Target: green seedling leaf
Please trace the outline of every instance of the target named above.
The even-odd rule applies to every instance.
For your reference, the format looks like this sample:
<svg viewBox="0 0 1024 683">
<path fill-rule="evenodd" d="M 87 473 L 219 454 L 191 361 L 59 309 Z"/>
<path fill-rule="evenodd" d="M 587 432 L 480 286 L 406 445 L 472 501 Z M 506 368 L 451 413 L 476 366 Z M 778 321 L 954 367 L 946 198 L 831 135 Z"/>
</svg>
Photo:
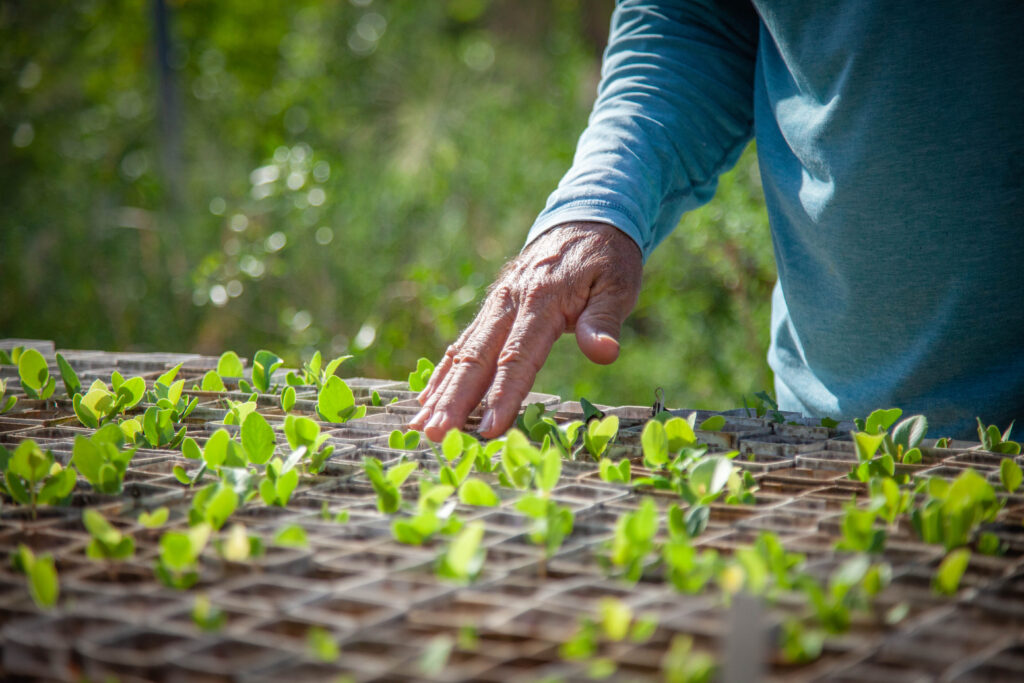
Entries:
<svg viewBox="0 0 1024 683">
<path fill-rule="evenodd" d="M 409 374 L 408 383 L 410 391 L 420 392 L 425 388 L 435 368 L 434 364 L 428 358 L 419 358 L 415 370 Z"/>
<path fill-rule="evenodd" d="M 593 420 L 587 423 L 584 433 L 584 444 L 595 460 L 599 460 L 610 442 L 614 439 L 618 432 L 619 420 L 617 416 L 608 416 L 600 420 Z"/>
<path fill-rule="evenodd" d="M 933 581 L 933 590 L 937 593 L 945 595 L 953 595 L 957 592 L 962 577 L 969 563 L 971 553 L 966 547 L 950 552 L 941 563 Z"/>
<path fill-rule="evenodd" d="M 18 370 L 23 390 L 30 398 L 46 400 L 51 396 L 55 387 L 55 382 L 49 373 L 46 360 L 38 350 L 31 348 L 24 350 L 18 359 Z"/>
<path fill-rule="evenodd" d="M 447 461 L 452 462 L 462 454 L 464 445 L 463 437 L 461 431 L 455 427 L 447 432 L 441 443 L 441 447 L 442 453 Z"/>
<path fill-rule="evenodd" d="M 916 415 L 905 419 L 896 424 L 892 433 L 892 440 L 897 446 L 901 446 L 904 451 L 909 450 L 918 446 L 924 438 L 928 429 L 928 422 L 924 415 Z"/>
<path fill-rule="evenodd" d="M 419 669 L 425 676 L 432 677 L 439 675 L 444 671 L 455 643 L 454 639 L 446 635 L 440 635 L 432 638 L 427 644 L 419 661 Z"/>
<path fill-rule="evenodd" d="M 701 460 L 692 470 L 689 479 L 689 486 L 700 501 L 709 502 L 718 496 L 726 486 L 730 475 L 735 467 L 729 459 L 723 456 L 708 456 Z"/>
<path fill-rule="evenodd" d="M 419 464 L 415 461 L 398 464 L 392 467 L 387 471 L 386 480 L 396 487 L 401 487 L 409 476 L 418 468 Z"/>
<path fill-rule="evenodd" d="M 203 458 L 207 465 L 212 469 L 216 469 L 223 465 L 228 455 L 228 443 L 231 439 L 230 434 L 226 429 L 217 429 L 210 437 L 207 441 L 203 450 Z"/>
<path fill-rule="evenodd" d="M 280 402 L 282 410 L 287 413 L 291 412 L 294 408 L 296 401 L 296 392 L 293 386 L 287 386 L 282 392 Z"/>
<path fill-rule="evenodd" d="M 199 594 L 196 598 L 191 615 L 193 621 L 199 629 L 206 632 L 213 633 L 220 631 L 224 626 L 228 616 L 220 609 L 212 604 L 207 596 Z"/>
<path fill-rule="evenodd" d="M 656 420 L 652 420 L 647 422 L 641 435 L 641 443 L 645 462 L 653 469 L 659 468 L 667 464 L 669 455 L 668 446 L 668 440 L 665 426 Z"/>
<path fill-rule="evenodd" d="M 693 428 L 693 424 L 688 420 L 678 417 L 672 417 L 665 421 L 664 425 L 666 436 L 668 440 L 668 450 L 670 454 L 679 453 L 682 449 L 692 447 L 697 444 L 697 438 Z"/>
<path fill-rule="evenodd" d="M 716 415 L 707 418 L 700 424 L 699 429 L 703 431 L 710 431 L 712 432 L 721 430 L 726 425 L 726 418 L 720 415 Z"/>
<path fill-rule="evenodd" d="M 167 521 L 169 517 L 169 510 L 166 506 L 162 506 L 151 511 L 144 511 L 140 513 L 138 520 L 139 524 L 150 529 L 155 529 L 164 525 Z"/>
<path fill-rule="evenodd" d="M 203 391 L 218 392 L 222 392 L 226 391 L 226 387 L 221 377 L 217 372 L 210 370 L 205 373 L 201 382 L 200 389 Z"/>
<path fill-rule="evenodd" d="M 340 656 L 340 649 L 334 636 L 327 630 L 318 626 L 313 626 L 307 633 L 307 640 L 308 650 L 314 659 L 329 663 L 337 661 Z"/>
<path fill-rule="evenodd" d="M 52 555 L 48 553 L 33 559 L 26 571 L 28 578 L 30 595 L 34 603 L 40 608 L 46 610 L 52 609 L 56 605 L 59 595 L 59 580 Z"/>
<path fill-rule="evenodd" d="M 1000 464 L 1000 481 L 1004 489 L 1010 493 L 1014 493 L 1020 486 L 1024 477 L 1021 467 L 1011 458 L 1004 458 Z"/>
<path fill-rule="evenodd" d="M 889 427 L 893 425 L 902 414 L 902 410 L 898 408 L 892 408 L 890 409 L 879 409 L 872 412 L 867 418 L 864 431 L 871 435 L 882 434 L 888 431 Z"/>
<path fill-rule="evenodd" d="M 328 379 L 319 393 L 316 408 L 318 413 L 325 421 L 333 423 L 342 423 L 354 418 L 360 417 L 365 414 L 365 406 L 356 407 L 353 393 L 346 383 L 339 377 L 332 375 Z"/>
<path fill-rule="evenodd" d="M 552 448 L 543 452 L 537 474 L 535 483 L 538 490 L 542 492 L 549 492 L 556 486 L 560 477 L 562 468 L 561 453 L 556 449 Z"/>
<path fill-rule="evenodd" d="M 629 606 L 620 600 L 613 598 L 605 598 L 600 600 L 599 605 L 600 623 L 606 638 L 612 641 L 623 641 L 629 633 L 630 626 L 633 620 L 633 612 Z"/>
<path fill-rule="evenodd" d="M 65 391 L 68 397 L 72 397 L 77 393 L 81 392 L 81 383 L 77 375 L 72 367 L 60 353 L 56 353 L 56 361 L 65 387 Z"/>
<path fill-rule="evenodd" d="M 282 547 L 299 548 L 303 548 L 308 547 L 308 539 L 305 530 L 299 525 L 292 524 L 282 528 L 275 534 L 274 541 L 275 545 Z"/>
<path fill-rule="evenodd" d="M 471 580 L 479 573 L 483 566 L 486 551 L 480 547 L 484 533 L 484 523 L 478 520 L 468 523 L 454 539 L 442 557 L 438 570 L 439 575 L 443 578 L 454 579 L 463 582 Z"/>
<path fill-rule="evenodd" d="M 484 481 L 475 478 L 465 479 L 459 490 L 459 498 L 461 502 L 469 505 L 491 507 L 497 506 L 501 502 L 499 498 L 492 488 Z"/>
<path fill-rule="evenodd" d="M 276 439 L 273 429 L 262 415 L 256 412 L 252 412 L 245 419 L 241 428 L 241 442 L 249 462 L 259 465 L 266 464 L 273 456 L 276 446 Z"/>
<path fill-rule="evenodd" d="M 884 433 L 880 434 L 874 434 L 866 432 L 853 432 L 852 435 L 859 461 L 865 462 L 874 457 L 885 438 Z"/>
<path fill-rule="evenodd" d="M 284 361 L 275 354 L 267 350 L 260 350 L 254 355 L 252 373 L 252 383 L 256 390 L 262 393 L 268 393 L 270 390 L 270 382 L 273 372 L 282 365 Z"/>
<path fill-rule="evenodd" d="M 581 408 L 583 412 L 583 421 L 586 425 L 593 419 L 601 420 L 604 416 L 604 413 L 588 400 L 582 396 L 580 399 Z"/>
</svg>

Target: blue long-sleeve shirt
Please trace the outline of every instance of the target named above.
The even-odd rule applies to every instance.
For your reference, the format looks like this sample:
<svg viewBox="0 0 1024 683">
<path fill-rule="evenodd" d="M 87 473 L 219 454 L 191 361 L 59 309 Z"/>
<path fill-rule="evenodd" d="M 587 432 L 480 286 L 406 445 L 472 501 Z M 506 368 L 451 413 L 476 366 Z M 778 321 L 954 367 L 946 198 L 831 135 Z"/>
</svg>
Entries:
<svg viewBox="0 0 1024 683">
<path fill-rule="evenodd" d="M 645 259 L 677 224 L 682 213 L 711 199 L 718 175 L 732 166 L 754 135 L 772 232 L 779 279 L 774 292 L 769 358 L 781 407 L 810 415 L 863 416 L 875 408 L 894 406 L 929 416 L 932 435 L 970 436 L 976 416 L 1003 427 L 1024 415 L 1024 45 L 1024 4 L 1018 0 L 966 2 L 768 0 L 655 2 L 621 1 L 614 14 L 597 100 L 571 167 L 531 229 L 528 242 L 548 228 L 571 220 L 612 223 L 638 242 Z"/>
</svg>

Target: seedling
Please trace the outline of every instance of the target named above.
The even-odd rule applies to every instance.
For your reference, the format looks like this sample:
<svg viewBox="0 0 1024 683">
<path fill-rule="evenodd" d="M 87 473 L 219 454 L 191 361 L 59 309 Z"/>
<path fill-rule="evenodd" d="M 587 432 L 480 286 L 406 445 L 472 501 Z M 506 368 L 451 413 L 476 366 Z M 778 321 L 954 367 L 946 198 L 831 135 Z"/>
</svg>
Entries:
<svg viewBox="0 0 1024 683">
<path fill-rule="evenodd" d="M 598 605 L 598 621 L 587 617 L 582 618 L 575 634 L 559 647 L 559 654 L 563 659 L 579 661 L 590 659 L 599 649 L 603 642 L 615 643 L 628 640 L 633 643 L 643 643 L 650 639 L 658 627 L 656 617 L 647 615 L 634 618 L 633 609 L 620 600 L 613 598 L 602 598 Z M 614 661 L 601 659 L 591 663 L 591 671 L 595 662 L 600 670 L 614 673 L 615 667 Z"/>
<path fill-rule="evenodd" d="M 588 422 L 583 433 L 583 441 L 586 449 L 596 461 L 600 461 L 608 446 L 617 436 L 619 425 L 619 418 L 613 415 L 605 417 L 599 420 L 592 420 Z"/>
<path fill-rule="evenodd" d="M 334 446 L 323 446 L 328 439 L 328 435 L 320 433 L 320 425 L 308 418 L 289 415 L 285 418 L 284 429 L 288 443 L 294 452 L 304 447 L 308 460 L 305 467 L 309 473 L 319 473 L 333 453 Z"/>
<path fill-rule="evenodd" d="M 0 349 L 0 365 L 17 365 L 21 355 L 25 351 L 25 346 L 14 346 L 9 352 L 6 350 Z"/>
<path fill-rule="evenodd" d="M 294 548 L 306 548 L 309 544 L 307 535 L 304 528 L 295 524 L 291 524 L 283 527 L 276 532 L 274 536 L 274 545 L 279 547 Z"/>
<path fill-rule="evenodd" d="M 1012 458 L 1004 458 L 1000 464 L 1000 481 L 1004 489 L 1009 493 L 1014 493 L 1020 486 L 1024 477 L 1020 466 Z"/>
<path fill-rule="evenodd" d="M 79 420 L 84 426 L 95 429 L 104 424 L 113 420 L 138 404 L 145 396 L 145 380 L 139 376 L 126 379 L 116 371 L 111 376 L 111 389 L 107 389 L 107 384 L 96 379 L 85 394 L 76 393 L 73 398 L 74 411 Z"/>
<path fill-rule="evenodd" d="M 252 395 L 247 401 L 234 401 L 227 398 L 227 412 L 224 418 L 224 425 L 242 425 L 247 417 L 256 411 L 257 407 L 256 395 Z"/>
<path fill-rule="evenodd" d="M 400 430 L 396 429 L 390 433 L 388 441 L 388 447 L 397 450 L 414 450 L 419 444 L 421 437 L 420 433 L 414 429 L 404 433 Z"/>
<path fill-rule="evenodd" d="M 608 458 L 602 458 L 599 463 L 599 475 L 602 480 L 611 483 L 623 483 L 628 484 L 631 480 L 631 463 L 626 457 L 616 463 Z"/>
<path fill-rule="evenodd" d="M 12 409 L 18 400 L 16 396 L 6 396 L 6 382 L 0 378 L 0 414 L 6 413 Z"/>
<path fill-rule="evenodd" d="M 628 581 L 635 582 L 639 580 L 643 572 L 645 560 L 654 548 L 654 539 L 659 527 L 657 509 L 652 499 L 645 497 L 637 510 L 621 515 L 617 521 L 611 545 L 609 558 L 611 565 L 621 570 Z"/>
<path fill-rule="evenodd" d="M 743 398 L 744 409 L 748 417 L 755 416 L 759 418 L 767 416 L 774 422 L 781 424 L 785 423 L 785 416 L 779 411 L 777 403 L 773 397 L 765 391 L 755 393 L 754 413 L 752 414 L 745 395 Z"/>
<path fill-rule="evenodd" d="M 294 386 L 288 386 L 283 389 L 280 398 L 280 403 L 282 410 L 286 413 L 290 413 L 294 408 L 296 401 L 296 392 Z"/>
<path fill-rule="evenodd" d="M 980 525 L 994 520 L 1004 504 L 999 501 L 993 488 L 984 478 L 972 469 L 967 469 L 951 483 L 937 478 L 930 478 L 925 487 L 928 497 L 911 511 L 911 521 L 920 538 L 927 543 L 941 543 L 948 550 L 967 545 Z"/>
<path fill-rule="evenodd" d="M 186 427 L 182 426 L 176 430 L 179 415 L 175 409 L 162 409 L 155 406 L 150 406 L 145 411 L 142 421 L 142 433 L 146 442 L 151 448 L 177 448 L 182 442 L 186 433 Z"/>
<path fill-rule="evenodd" d="M 391 514 L 397 512 L 401 505 L 402 499 L 399 489 L 405 481 L 418 467 L 418 462 L 406 462 L 392 467 L 385 473 L 379 460 L 372 457 L 364 457 L 363 462 L 364 471 L 377 495 L 377 507 L 382 513 Z"/>
<path fill-rule="evenodd" d="M 179 423 L 190 415 L 198 403 L 198 398 L 193 397 L 190 401 L 182 397 L 185 380 L 174 380 L 181 367 L 180 363 L 156 379 L 154 388 L 149 394 L 148 400 L 162 410 L 171 410 L 172 419 L 174 423 Z"/>
<path fill-rule="evenodd" d="M 324 421 L 334 423 L 342 423 L 365 416 L 367 407 L 356 405 L 353 393 L 346 383 L 339 377 L 331 375 L 320 389 L 316 406 L 316 412 Z"/>
<path fill-rule="evenodd" d="M 159 528 L 165 524 L 169 517 L 169 510 L 166 506 L 162 506 L 151 511 L 145 511 L 141 512 L 138 518 L 139 525 L 149 529 L 154 529 Z"/>
<path fill-rule="evenodd" d="M 124 477 L 128 467 L 138 448 L 132 447 L 122 450 L 125 445 L 124 433 L 117 425 L 107 424 L 89 437 L 75 435 L 71 462 L 90 483 L 96 492 L 111 495 L 119 494 L 122 489 Z"/>
<path fill-rule="evenodd" d="M 265 504 L 283 507 L 287 504 L 299 481 L 299 473 L 296 466 L 306 452 L 306 446 L 300 446 L 285 460 L 276 457 L 267 464 L 265 471 L 265 478 L 260 482 L 258 490 L 261 498 Z"/>
<path fill-rule="evenodd" d="M 531 525 L 528 534 L 531 541 L 543 549 L 545 561 L 557 552 L 566 538 L 572 533 L 574 522 L 574 514 L 569 507 L 563 506 L 543 495 L 526 495 L 515 503 L 515 508 L 531 519 Z M 539 567 L 543 575 L 545 565 L 543 562 Z"/>
<path fill-rule="evenodd" d="M 12 454 L 0 445 L 0 467 L 4 472 L 4 481 L 6 492 L 15 502 L 30 506 L 32 519 L 36 518 L 38 504 L 59 504 L 65 502 L 73 490 L 76 482 L 76 476 L 73 469 L 63 467 L 54 461 L 54 456 L 50 450 L 43 451 L 32 439 L 26 439 L 19 444 Z"/>
<path fill-rule="evenodd" d="M 517 426 L 535 442 L 555 445 L 568 457 L 575 459 L 577 453 L 574 452 L 580 431 L 584 424 L 580 421 L 572 421 L 564 425 L 560 425 L 551 417 L 545 414 L 545 409 L 542 403 L 535 403 L 529 405 L 517 419 Z"/>
<path fill-rule="evenodd" d="M 307 648 L 314 659 L 325 662 L 336 662 L 340 655 L 340 650 L 336 640 L 329 631 L 321 627 L 314 626 L 309 629 L 307 636 Z"/>
<path fill-rule="evenodd" d="M 328 501 L 324 500 L 321 506 L 320 516 L 323 521 L 332 521 L 336 523 L 343 524 L 348 522 L 350 518 L 350 514 L 349 510 L 342 510 L 337 513 L 331 513 Z"/>
<path fill-rule="evenodd" d="M 481 547 L 484 531 L 484 524 L 480 521 L 473 521 L 466 525 L 451 543 L 445 552 L 439 558 L 435 574 L 441 578 L 463 583 L 471 582 L 478 576 L 483 567 L 486 556 L 486 549 Z"/>
<path fill-rule="evenodd" d="M 669 524 L 671 540 L 662 547 L 662 558 L 666 567 L 666 577 L 676 590 L 682 593 L 693 594 L 701 592 L 711 580 L 721 572 L 722 563 L 717 552 L 713 549 L 698 551 L 691 543 L 689 534 L 682 522 L 682 515 L 674 505 L 669 516 Z"/>
<path fill-rule="evenodd" d="M 454 491 L 454 487 L 443 484 L 436 484 L 421 479 L 419 497 L 416 514 L 408 518 L 395 520 L 392 524 L 392 535 L 398 542 L 411 545 L 421 545 L 437 533 L 449 535 L 458 532 L 462 526 L 457 517 L 451 514 L 455 506 L 454 501 L 449 500 Z M 395 471 L 399 473 L 399 477 L 406 472 L 392 468 L 389 472 Z"/>
<path fill-rule="evenodd" d="M 336 369 L 344 362 L 352 358 L 352 355 L 345 355 L 332 359 L 325 367 L 320 352 L 316 351 L 308 362 L 304 364 L 299 374 L 290 371 L 286 377 L 286 383 L 291 386 L 315 385 L 319 391 L 324 386 L 329 378 L 335 376 Z"/>
<path fill-rule="evenodd" d="M 971 552 L 965 548 L 960 548 L 949 553 L 942 561 L 933 580 L 932 588 L 936 593 L 944 595 L 953 595 L 958 591 L 961 579 L 969 563 Z"/>
<path fill-rule="evenodd" d="M 254 354 L 251 377 L 251 384 L 243 379 L 239 379 L 239 390 L 248 393 L 255 391 L 264 394 L 271 393 L 271 379 L 273 372 L 283 365 L 284 361 L 274 353 L 266 350 L 259 350 Z"/>
<path fill-rule="evenodd" d="M 233 487 L 223 482 L 219 481 L 210 484 L 197 492 L 194 497 L 189 512 L 189 522 L 192 526 L 204 523 L 214 530 L 219 530 L 239 505 L 239 496 Z"/>
<path fill-rule="evenodd" d="M 225 560 L 231 562 L 246 562 L 252 559 L 263 555 L 264 551 L 262 541 L 259 536 L 248 534 L 244 525 L 239 523 L 233 523 L 223 538 L 214 542 L 215 547 L 219 555 Z"/>
<path fill-rule="evenodd" d="M 28 397 L 32 399 L 47 400 L 53 395 L 55 388 L 55 379 L 50 375 L 46 361 L 40 352 L 36 349 L 28 348 L 21 353 L 18 359 L 18 370 L 22 388 Z"/>
<path fill-rule="evenodd" d="M 192 621 L 202 631 L 211 633 L 215 633 L 221 630 L 227 622 L 227 616 L 225 612 L 213 604 L 205 594 L 201 594 L 196 596 L 193 608 L 191 614 Z"/>
<path fill-rule="evenodd" d="M 33 601 L 40 609 L 47 610 L 51 609 L 56 605 L 59 595 L 59 579 L 52 554 L 47 553 L 36 557 L 28 546 L 19 543 L 17 552 L 13 555 L 12 560 L 15 568 L 27 575 L 29 592 Z"/>
<path fill-rule="evenodd" d="M 73 398 L 74 394 L 81 392 L 81 383 L 77 375 L 72 367 L 60 353 L 55 353 L 56 360 L 65 388 L 65 393 L 69 398 Z"/>
<path fill-rule="evenodd" d="M 426 388 L 426 386 L 435 368 L 434 364 L 428 358 L 419 358 L 417 362 L 416 369 L 409 373 L 408 384 L 410 391 L 419 392 Z"/>
<path fill-rule="evenodd" d="M 1021 451 L 1021 447 L 1020 443 L 1009 440 L 1014 424 L 1013 422 L 1004 432 L 1000 433 L 999 429 L 994 425 L 984 426 L 980 419 L 981 418 L 977 418 L 979 440 L 981 441 L 984 449 L 993 452 L 1011 455 L 1019 455 Z"/>
<path fill-rule="evenodd" d="M 693 652 L 693 640 L 691 636 L 675 635 L 672 640 L 669 648 L 661 662 L 663 677 L 666 683 L 709 683 L 714 679 L 716 672 L 716 663 L 710 655 L 702 652 Z"/>
<path fill-rule="evenodd" d="M 885 530 L 875 528 L 875 521 L 878 515 L 878 508 L 874 506 L 864 509 L 858 508 L 856 504 L 851 502 L 846 505 L 841 527 L 842 539 L 836 543 L 836 549 L 856 552 L 879 553 L 884 549 L 887 534 Z"/>
<path fill-rule="evenodd" d="M 86 549 L 86 554 L 90 559 L 99 560 L 123 560 L 133 557 L 135 550 L 135 544 L 132 537 L 124 534 L 112 525 L 96 510 L 86 509 L 83 513 L 83 523 L 90 535 L 91 539 Z"/>
<path fill-rule="evenodd" d="M 216 374 L 221 378 L 240 378 L 244 377 L 244 368 L 242 362 L 237 353 L 228 349 L 219 357 L 216 369 Z"/>
<path fill-rule="evenodd" d="M 198 558 L 208 542 L 212 528 L 206 523 L 190 527 L 186 532 L 168 531 L 160 537 L 160 551 L 154 567 L 155 574 L 166 586 L 178 589 L 186 589 L 192 587 L 198 580 Z"/>
</svg>

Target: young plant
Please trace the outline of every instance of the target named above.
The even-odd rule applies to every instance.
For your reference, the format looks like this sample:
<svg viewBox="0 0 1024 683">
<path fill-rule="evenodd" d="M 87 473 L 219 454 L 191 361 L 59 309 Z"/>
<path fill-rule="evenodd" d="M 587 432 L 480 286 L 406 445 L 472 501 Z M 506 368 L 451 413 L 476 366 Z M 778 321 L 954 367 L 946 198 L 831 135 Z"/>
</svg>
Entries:
<svg viewBox="0 0 1024 683">
<path fill-rule="evenodd" d="M 407 518 L 394 520 L 392 524 L 392 534 L 397 542 L 412 545 L 421 545 L 438 533 L 449 535 L 461 530 L 461 522 L 451 513 L 454 508 L 454 501 L 449 500 L 454 491 L 452 486 L 421 480 L 419 498 L 415 515 Z M 392 469 L 388 473 L 395 472 L 401 475 L 408 471 Z"/>
<path fill-rule="evenodd" d="M 59 504 L 65 502 L 73 490 L 76 482 L 76 475 L 73 469 L 63 467 L 54 461 L 54 456 L 50 450 L 43 451 L 32 439 L 26 439 L 19 444 L 12 454 L 0 445 L 0 468 L 4 473 L 4 481 L 6 492 L 15 502 L 30 506 L 32 519 L 36 518 L 37 506 L 41 504 Z"/>
<path fill-rule="evenodd" d="M 68 398 L 73 398 L 74 394 L 81 392 L 81 383 L 75 371 L 62 354 L 56 352 L 55 357 L 65 388 L 65 392 Z"/>
<path fill-rule="evenodd" d="M 592 420 L 588 422 L 583 433 L 583 439 L 584 447 L 598 463 L 610 444 L 618 434 L 619 422 L 618 416 L 606 416 L 599 420 Z"/>
<path fill-rule="evenodd" d="M 149 401 L 155 404 L 160 410 L 171 410 L 173 422 L 179 423 L 190 415 L 198 403 L 198 398 L 193 397 L 190 401 L 182 396 L 185 380 L 174 380 L 181 367 L 180 363 L 160 376 L 155 382 L 153 390 L 149 394 Z"/>
<path fill-rule="evenodd" d="M 393 466 L 385 472 L 380 461 L 373 457 L 364 457 L 363 462 L 364 471 L 377 495 L 377 507 L 382 513 L 392 514 L 398 511 L 401 506 L 402 499 L 400 491 L 401 486 L 418 466 L 417 462 L 406 462 Z"/>
<path fill-rule="evenodd" d="M 334 452 L 334 446 L 323 446 L 329 437 L 325 434 L 321 434 L 319 424 L 308 418 L 289 415 L 285 418 L 284 429 L 289 446 L 295 451 L 304 448 L 309 460 L 305 463 L 306 471 L 316 474 L 322 471 L 327 461 Z"/>
<path fill-rule="evenodd" d="M 785 416 L 779 411 L 777 403 L 773 397 L 765 391 L 755 393 L 754 412 L 752 415 L 745 396 L 743 398 L 744 408 L 747 416 L 760 418 L 768 416 L 772 421 L 781 424 L 785 423 Z"/>
<path fill-rule="evenodd" d="M 870 553 L 880 553 L 884 548 L 887 534 L 885 530 L 876 528 L 875 523 L 878 516 L 878 508 L 875 504 L 865 509 L 859 508 L 855 502 L 846 504 L 841 527 L 842 538 L 836 543 L 836 550 Z"/>
<path fill-rule="evenodd" d="M 132 537 L 124 534 L 112 525 L 98 511 L 86 508 L 83 512 L 83 523 L 91 538 L 86 550 L 86 554 L 90 559 L 107 561 L 116 560 L 123 560 L 133 557 L 135 550 L 135 544 Z"/>
<path fill-rule="evenodd" d="M 95 380 L 85 394 L 76 393 L 73 398 L 74 411 L 80 422 L 86 427 L 94 429 L 115 419 L 137 405 L 145 396 L 145 380 L 139 376 L 126 379 L 115 370 L 111 376 L 111 389 L 101 380 Z"/>
<path fill-rule="evenodd" d="M 545 414 L 545 409 L 542 403 L 529 404 L 524 413 L 517 418 L 517 425 L 533 442 L 542 443 L 542 450 L 548 445 L 553 445 L 559 448 L 565 456 L 575 459 L 575 449 L 581 429 L 585 424 L 580 421 L 572 421 L 564 425 L 560 425 L 551 417 Z"/>
<path fill-rule="evenodd" d="M 366 412 L 366 406 L 357 406 L 353 393 L 346 383 L 339 377 L 331 375 L 325 382 L 319 392 L 316 407 L 316 412 L 324 421 L 334 423 L 342 423 L 365 416 Z"/>
<path fill-rule="evenodd" d="M 474 580 L 482 570 L 486 557 L 486 549 L 481 547 L 485 529 L 483 522 L 478 520 L 469 523 L 461 530 L 438 560 L 436 571 L 438 577 L 461 583 L 468 583 Z"/>
<path fill-rule="evenodd" d="M 0 378 L 0 415 L 4 414 L 12 409 L 18 400 L 16 396 L 6 396 L 6 382 Z"/>
<path fill-rule="evenodd" d="M 35 604 L 41 609 L 46 610 L 52 609 L 56 605 L 59 595 L 59 578 L 56 570 L 53 556 L 49 553 L 36 557 L 30 548 L 23 544 L 19 544 L 17 552 L 12 557 L 13 563 L 16 569 L 26 574 L 30 596 Z"/>
<path fill-rule="evenodd" d="M 416 369 L 411 372 L 408 377 L 408 385 L 410 391 L 419 392 L 426 388 L 426 386 L 435 368 L 434 364 L 428 358 L 419 358 L 417 362 Z"/>
<path fill-rule="evenodd" d="M 219 530 L 236 509 L 239 503 L 240 498 L 234 487 L 222 481 L 218 481 L 210 484 L 198 491 L 193 498 L 192 504 L 189 512 L 189 524 L 194 525 L 204 524 L 215 530 Z"/>
<path fill-rule="evenodd" d="M 224 425 L 242 425 L 247 417 L 257 411 L 257 400 L 255 394 L 245 401 L 234 401 L 227 398 L 227 412 L 224 418 Z"/>
<path fill-rule="evenodd" d="M 640 579 L 644 569 L 644 562 L 654 548 L 654 540 L 659 527 L 657 509 L 652 499 L 645 497 L 637 510 L 622 515 L 618 518 L 611 543 L 609 560 L 612 566 L 622 571 L 624 578 L 634 583 Z"/>
<path fill-rule="evenodd" d="M 419 445 L 421 437 L 420 431 L 412 430 L 404 433 L 400 430 L 396 429 L 390 433 L 388 441 L 388 447 L 395 450 L 413 450 Z"/>
<path fill-rule="evenodd" d="M 346 355 L 335 358 L 324 366 L 322 355 L 317 350 L 308 362 L 304 364 L 299 374 L 290 371 L 286 377 L 286 383 L 291 386 L 315 385 L 318 390 L 322 388 L 330 377 L 334 376 L 337 369 L 342 363 L 352 358 L 352 355 Z"/>
<path fill-rule="evenodd" d="M 260 482 L 258 490 L 261 499 L 268 505 L 283 507 L 288 503 L 299 482 L 299 473 L 296 467 L 305 454 L 306 446 L 300 446 L 284 460 L 275 457 L 268 463 L 265 469 L 265 478 Z"/>
<path fill-rule="evenodd" d="M 55 388 L 55 379 L 50 375 L 46 360 L 38 350 L 29 348 L 22 351 L 17 361 L 21 386 L 28 397 L 32 399 L 47 400 L 53 395 Z"/>
<path fill-rule="evenodd" d="M 207 595 L 196 595 L 196 597 L 191 614 L 192 622 L 201 630 L 208 633 L 215 633 L 220 631 L 225 625 L 228 617 L 224 611 L 212 604 Z"/>
<path fill-rule="evenodd" d="M 942 561 L 933 579 L 932 587 L 935 593 L 949 596 L 953 595 L 958 591 L 961 579 L 969 563 L 971 552 L 965 548 L 960 548 L 949 553 Z"/>
<path fill-rule="evenodd" d="M 999 429 L 994 425 L 985 426 L 978 417 L 977 419 L 979 440 L 980 440 L 984 449 L 993 452 L 1011 455 L 1019 455 L 1021 451 L 1021 447 L 1020 443 L 1009 440 L 1014 424 L 1013 422 L 1004 432 L 1000 433 Z"/>
<path fill-rule="evenodd" d="M 930 478 L 925 487 L 928 497 L 911 511 L 911 520 L 917 534 L 925 543 L 941 543 L 947 551 L 970 543 L 981 525 L 994 520 L 1002 508 L 1002 503 L 997 497 L 995 490 L 987 480 L 972 469 L 967 469 L 952 482 L 936 478 Z"/>
<path fill-rule="evenodd" d="M 201 524 L 191 527 L 184 532 L 172 531 L 165 532 L 160 539 L 160 550 L 154 566 L 155 575 L 168 587 L 183 590 L 192 587 L 198 580 L 198 560 L 210 537 L 211 527 L 207 524 Z"/>
<path fill-rule="evenodd" d="M 662 660 L 661 667 L 663 678 L 666 683 L 710 683 L 715 677 L 717 670 L 717 665 L 712 656 L 702 652 L 693 652 L 693 640 L 691 636 L 677 635 L 672 638 L 669 648 Z"/>
<path fill-rule="evenodd" d="M 25 346 L 15 346 L 9 351 L 0 348 L 0 365 L 12 365 L 17 366 L 21 355 L 25 350 Z"/>
<path fill-rule="evenodd" d="M 132 447 L 122 450 L 126 444 L 123 430 L 114 424 L 107 424 L 88 437 L 76 435 L 74 441 L 71 462 L 82 476 L 84 476 L 98 493 L 112 495 L 121 494 L 125 473 L 138 448 Z"/>
<path fill-rule="evenodd" d="M 243 379 L 239 379 L 239 390 L 248 393 L 256 392 L 265 394 L 271 392 L 271 378 L 275 370 L 282 366 L 285 361 L 273 353 L 266 350 L 259 350 L 254 354 L 251 377 L 251 384 Z"/>
</svg>

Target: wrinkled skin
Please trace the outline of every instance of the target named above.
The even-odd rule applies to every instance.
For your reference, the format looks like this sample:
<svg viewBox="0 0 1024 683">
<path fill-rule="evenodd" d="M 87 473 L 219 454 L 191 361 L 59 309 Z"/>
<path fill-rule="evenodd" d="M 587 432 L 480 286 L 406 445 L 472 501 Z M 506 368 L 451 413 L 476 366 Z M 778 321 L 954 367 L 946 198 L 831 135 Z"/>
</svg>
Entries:
<svg viewBox="0 0 1024 683">
<path fill-rule="evenodd" d="M 450 428 L 464 426 L 467 417 L 483 399 L 484 410 L 479 433 L 488 439 L 500 436 L 511 426 L 551 348 L 561 334 L 574 331 L 581 351 L 594 363 L 609 364 L 618 357 L 621 323 L 636 304 L 641 282 L 642 256 L 633 240 L 614 227 L 603 223 L 567 223 L 546 231 L 504 267 L 491 287 L 479 314 L 448 349 L 419 398 L 422 409 L 409 424 L 410 428 L 423 430 L 429 439 L 439 442 Z"/>
</svg>

